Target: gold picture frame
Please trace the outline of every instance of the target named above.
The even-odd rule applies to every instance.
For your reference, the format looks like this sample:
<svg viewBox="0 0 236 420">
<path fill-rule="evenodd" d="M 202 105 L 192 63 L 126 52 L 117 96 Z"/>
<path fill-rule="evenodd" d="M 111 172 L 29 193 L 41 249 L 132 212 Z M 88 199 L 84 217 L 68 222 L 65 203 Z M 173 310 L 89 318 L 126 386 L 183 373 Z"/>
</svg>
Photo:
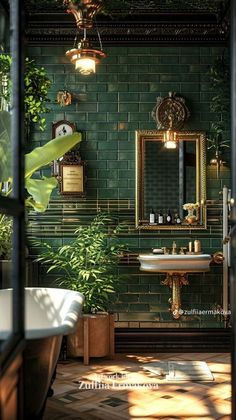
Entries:
<svg viewBox="0 0 236 420">
<path fill-rule="evenodd" d="M 202 230 L 207 228 L 206 205 L 206 133 L 202 131 L 181 131 L 177 132 L 177 138 L 184 142 L 196 142 L 196 190 L 195 192 L 196 200 L 199 204 L 198 217 L 198 222 L 190 225 L 183 220 L 181 224 L 178 225 L 174 224 L 170 225 L 165 224 L 161 225 L 157 224 L 153 225 L 149 223 L 149 221 L 145 215 L 144 189 L 145 187 L 145 158 L 147 142 L 163 142 L 164 130 L 144 130 L 140 131 L 136 131 L 135 147 L 136 163 L 135 186 L 135 224 L 137 229 L 144 230 Z"/>
</svg>

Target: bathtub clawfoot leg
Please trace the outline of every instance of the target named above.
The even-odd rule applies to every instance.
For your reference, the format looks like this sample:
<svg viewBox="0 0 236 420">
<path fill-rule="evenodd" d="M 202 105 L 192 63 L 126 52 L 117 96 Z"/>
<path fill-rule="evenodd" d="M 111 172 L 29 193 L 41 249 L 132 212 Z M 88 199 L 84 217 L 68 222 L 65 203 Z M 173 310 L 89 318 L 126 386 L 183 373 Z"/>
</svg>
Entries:
<svg viewBox="0 0 236 420">
<path fill-rule="evenodd" d="M 54 390 L 53 392 L 52 386 L 56 378 L 56 368 L 55 368 L 51 381 L 49 389 L 48 388 L 47 398 L 50 397 L 52 397 L 54 394 Z"/>
</svg>

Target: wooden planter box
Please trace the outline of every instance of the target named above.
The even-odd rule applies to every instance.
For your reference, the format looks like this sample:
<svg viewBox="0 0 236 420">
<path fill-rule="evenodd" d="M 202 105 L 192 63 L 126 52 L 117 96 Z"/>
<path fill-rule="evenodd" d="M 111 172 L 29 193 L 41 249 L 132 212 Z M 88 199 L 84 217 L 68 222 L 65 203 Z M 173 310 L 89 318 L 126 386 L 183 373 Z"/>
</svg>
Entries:
<svg viewBox="0 0 236 420">
<path fill-rule="evenodd" d="M 89 314 L 83 315 L 78 324 L 76 332 L 68 336 L 67 341 L 67 351 L 68 357 L 79 357 L 83 356 L 84 364 L 88 366 L 90 357 L 103 357 L 107 356 L 110 358 L 114 358 L 114 314 L 100 313 L 98 314 Z"/>
</svg>

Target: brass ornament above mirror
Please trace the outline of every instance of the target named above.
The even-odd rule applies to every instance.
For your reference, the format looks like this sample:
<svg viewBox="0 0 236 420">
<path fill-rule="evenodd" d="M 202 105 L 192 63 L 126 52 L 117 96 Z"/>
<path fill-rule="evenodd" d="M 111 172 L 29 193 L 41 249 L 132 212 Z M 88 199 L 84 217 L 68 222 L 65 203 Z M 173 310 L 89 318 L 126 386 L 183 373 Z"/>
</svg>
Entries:
<svg viewBox="0 0 236 420">
<path fill-rule="evenodd" d="M 169 92 L 169 96 L 164 98 L 160 97 L 156 98 L 157 102 L 151 114 L 154 120 L 156 121 L 158 129 L 169 130 L 167 129 L 180 130 L 184 124 L 190 116 L 190 112 L 185 104 L 184 98 L 177 96 L 175 92 Z"/>
<path fill-rule="evenodd" d="M 166 149 L 163 143 L 164 130 L 148 131 L 136 131 L 136 228 L 149 230 L 178 229 L 192 230 L 195 229 L 206 229 L 206 208 L 205 204 L 206 196 L 206 136 L 205 132 L 199 131 L 180 131 L 176 132 L 176 136 L 178 143 L 178 148 L 172 149 Z"/>
</svg>

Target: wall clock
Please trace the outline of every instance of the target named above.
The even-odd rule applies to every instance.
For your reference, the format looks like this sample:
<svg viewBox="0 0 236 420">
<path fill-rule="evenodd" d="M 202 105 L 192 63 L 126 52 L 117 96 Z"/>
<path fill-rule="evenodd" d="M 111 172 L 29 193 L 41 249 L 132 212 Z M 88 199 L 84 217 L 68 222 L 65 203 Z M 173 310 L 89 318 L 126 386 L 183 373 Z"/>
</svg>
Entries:
<svg viewBox="0 0 236 420">
<path fill-rule="evenodd" d="M 72 134 L 76 129 L 75 124 L 65 120 L 61 120 L 52 124 L 52 134 L 53 138 L 60 136 L 64 136 Z"/>
<path fill-rule="evenodd" d="M 84 168 L 84 163 L 81 159 L 78 146 L 74 146 L 72 149 L 67 152 L 60 158 L 52 162 L 52 174 L 58 179 L 59 185 L 59 191 L 61 195 L 66 196 L 76 196 L 83 197 L 85 194 L 84 187 L 85 183 Z M 52 134 L 53 138 L 74 134 L 72 133 L 76 131 L 76 125 L 66 120 L 61 120 L 52 124 Z"/>
</svg>

